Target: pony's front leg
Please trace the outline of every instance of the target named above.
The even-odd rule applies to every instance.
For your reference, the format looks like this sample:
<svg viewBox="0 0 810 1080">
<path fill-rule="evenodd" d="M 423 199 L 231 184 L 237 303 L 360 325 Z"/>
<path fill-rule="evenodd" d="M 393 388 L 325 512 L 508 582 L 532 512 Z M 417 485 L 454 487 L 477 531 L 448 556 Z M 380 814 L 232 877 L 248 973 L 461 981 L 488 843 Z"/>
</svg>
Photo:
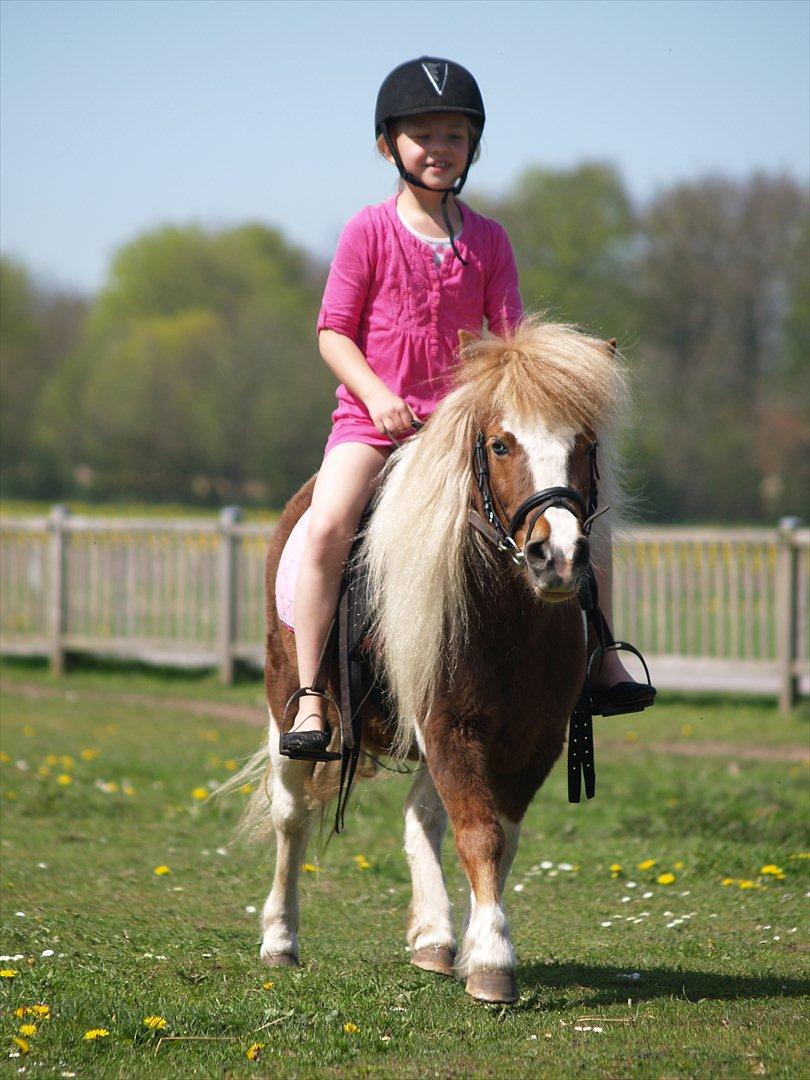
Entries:
<svg viewBox="0 0 810 1080">
<path fill-rule="evenodd" d="M 298 936 L 298 881 L 314 814 L 307 804 L 305 785 L 314 768 L 309 762 L 291 760 L 278 754 L 279 730 L 271 713 L 269 736 L 271 764 L 271 816 L 276 838 L 276 860 L 273 884 L 263 908 L 261 958 L 267 965 L 296 966 L 299 959 Z"/>
<path fill-rule="evenodd" d="M 502 903 L 503 885 L 516 849 L 518 827 L 511 823 L 502 822 L 494 807 L 483 746 L 469 735 L 469 726 L 463 737 L 458 730 L 451 731 L 447 717 L 429 727 L 426 742 L 427 756 L 436 787 L 447 808 L 454 831 L 457 850 L 471 885 L 471 904 L 461 952 L 456 964 L 457 973 L 466 979 L 466 990 L 474 998 L 485 1001 L 512 1002 L 518 998 L 515 974 L 516 960 Z"/>
<path fill-rule="evenodd" d="M 409 914 L 407 941 L 411 949 L 411 962 L 418 967 L 448 975 L 453 973 L 456 945 L 451 920 L 451 911 L 441 863 L 441 848 L 447 824 L 447 813 L 426 767 L 416 774 L 405 807 L 405 849 L 412 877 L 412 902 Z"/>
</svg>

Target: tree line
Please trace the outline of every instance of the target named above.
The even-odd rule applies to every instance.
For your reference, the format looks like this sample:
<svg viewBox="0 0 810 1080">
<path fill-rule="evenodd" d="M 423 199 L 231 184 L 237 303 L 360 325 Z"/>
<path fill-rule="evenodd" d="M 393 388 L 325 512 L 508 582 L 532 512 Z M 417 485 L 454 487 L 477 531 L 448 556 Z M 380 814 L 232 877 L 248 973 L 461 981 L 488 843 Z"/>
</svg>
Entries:
<svg viewBox="0 0 810 1080">
<path fill-rule="evenodd" d="M 0 259 L 2 382 L 0 401 L 0 478 L 6 497 L 180 500 L 210 505 L 233 501 L 279 507 L 320 462 L 334 404 L 334 379 L 318 355 L 314 325 L 328 267 L 261 223 L 234 228 L 164 227 L 139 236 L 116 252 L 106 283 L 92 299 L 46 288 L 15 260 Z M 470 205 L 505 224 L 515 248 L 525 306 L 618 340 L 632 367 L 636 407 L 623 446 L 628 473 L 646 520 L 770 522 L 782 514 L 807 515 L 810 486 L 808 341 L 810 337 L 810 210 L 806 188 L 786 176 L 756 175 L 744 180 L 704 178 L 670 187 L 643 205 L 635 205 L 615 168 L 587 163 L 571 170 L 528 169 L 502 198 L 470 198 Z"/>
</svg>

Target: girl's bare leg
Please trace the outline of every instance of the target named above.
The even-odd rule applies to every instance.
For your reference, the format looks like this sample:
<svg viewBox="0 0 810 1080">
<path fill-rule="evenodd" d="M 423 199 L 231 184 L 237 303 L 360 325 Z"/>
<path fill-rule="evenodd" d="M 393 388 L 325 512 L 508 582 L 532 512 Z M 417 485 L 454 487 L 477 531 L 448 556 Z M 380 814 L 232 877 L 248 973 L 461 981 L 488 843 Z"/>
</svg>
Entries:
<svg viewBox="0 0 810 1080">
<path fill-rule="evenodd" d="M 594 568 L 599 598 L 599 605 L 610 627 L 614 631 L 613 620 L 612 593 L 613 575 L 612 546 L 612 536 L 608 527 L 603 524 L 598 541 L 597 555 L 594 560 Z M 624 681 L 635 681 L 622 662 L 618 652 L 612 651 L 605 654 L 603 666 L 595 664 L 592 679 L 593 684 L 607 688 Z M 588 633 L 588 653 L 599 644 L 589 624 Z"/>
<path fill-rule="evenodd" d="M 302 557 L 294 599 L 296 645 L 300 687 L 310 686 L 317 670 L 318 660 L 336 608 L 344 562 L 349 553 L 359 520 L 376 487 L 379 474 L 390 451 L 362 443 L 348 442 L 336 445 L 325 457 L 314 488 L 307 540 Z M 320 697 L 304 696 L 299 701 L 298 713 L 292 727 L 294 731 L 325 730 L 325 701 Z"/>
</svg>

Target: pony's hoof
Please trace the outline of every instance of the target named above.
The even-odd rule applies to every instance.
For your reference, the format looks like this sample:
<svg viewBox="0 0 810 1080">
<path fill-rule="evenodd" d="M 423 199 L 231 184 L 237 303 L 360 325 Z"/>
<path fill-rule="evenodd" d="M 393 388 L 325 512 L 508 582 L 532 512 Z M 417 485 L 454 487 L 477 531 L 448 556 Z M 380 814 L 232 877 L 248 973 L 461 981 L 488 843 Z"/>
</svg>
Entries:
<svg viewBox="0 0 810 1080">
<path fill-rule="evenodd" d="M 476 971 L 469 976 L 466 983 L 466 993 L 475 999 L 483 1002 L 506 1003 L 512 1003 L 518 1000 L 517 983 L 513 972 Z"/>
<path fill-rule="evenodd" d="M 293 968 L 299 966 L 299 961 L 297 957 L 289 953 L 274 953 L 270 954 L 262 954 L 261 959 L 262 963 L 268 966 L 275 967 L 284 967 Z"/>
<path fill-rule="evenodd" d="M 448 976 L 452 976 L 454 972 L 455 953 L 449 947 L 424 947 L 416 949 L 412 952 L 410 960 L 411 964 L 425 970 Z"/>
</svg>

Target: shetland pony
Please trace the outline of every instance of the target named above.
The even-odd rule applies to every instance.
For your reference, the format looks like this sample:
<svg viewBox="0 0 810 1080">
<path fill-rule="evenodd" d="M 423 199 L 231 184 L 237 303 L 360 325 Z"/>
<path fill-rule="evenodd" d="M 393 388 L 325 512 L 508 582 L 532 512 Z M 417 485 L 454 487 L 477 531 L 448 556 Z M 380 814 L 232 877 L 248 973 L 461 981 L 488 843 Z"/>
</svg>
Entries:
<svg viewBox="0 0 810 1080">
<path fill-rule="evenodd" d="M 466 342 L 459 350 L 454 386 L 419 434 L 405 442 L 388 461 L 361 551 L 370 582 L 372 632 L 379 668 L 389 692 L 389 717 L 383 716 L 368 699 L 363 708 L 364 750 L 421 761 L 405 805 L 405 850 L 412 874 L 413 897 L 406 934 L 413 965 L 466 979 L 466 991 L 479 1001 L 516 1001 L 515 957 L 503 908 L 504 885 L 517 848 L 521 818 L 563 749 L 567 722 L 583 685 L 587 634 L 576 594 L 599 540 L 596 526 L 589 545 L 577 507 L 555 505 L 516 524 L 513 544 L 498 545 L 470 523 L 470 509 L 486 519 L 487 508 L 476 480 L 474 448 L 478 437 L 489 474 L 493 512 L 504 527 L 531 493 L 558 486 L 576 489 L 587 505 L 591 475 L 589 452 L 599 440 L 602 496 L 609 486 L 609 434 L 625 399 L 626 379 L 613 346 L 570 327 L 529 317 L 509 337 Z M 261 957 L 268 965 L 298 964 L 298 878 L 315 812 L 335 791 L 336 766 L 287 759 L 278 755 L 279 727 L 286 702 L 298 686 L 294 634 L 279 622 L 274 601 L 276 571 L 287 537 L 310 501 L 314 478 L 291 499 L 282 516 L 266 560 L 267 642 L 265 680 L 270 720 L 269 741 L 234 782 L 267 768 L 246 812 L 242 828 L 274 830 L 277 848 L 274 884 L 263 908 Z M 457 851 L 471 885 L 470 907 L 459 951 L 441 865 L 441 844 L 450 817 Z M 328 670 L 328 685 L 335 691 L 336 671 Z M 330 714 L 335 749 L 338 724 Z"/>
</svg>

